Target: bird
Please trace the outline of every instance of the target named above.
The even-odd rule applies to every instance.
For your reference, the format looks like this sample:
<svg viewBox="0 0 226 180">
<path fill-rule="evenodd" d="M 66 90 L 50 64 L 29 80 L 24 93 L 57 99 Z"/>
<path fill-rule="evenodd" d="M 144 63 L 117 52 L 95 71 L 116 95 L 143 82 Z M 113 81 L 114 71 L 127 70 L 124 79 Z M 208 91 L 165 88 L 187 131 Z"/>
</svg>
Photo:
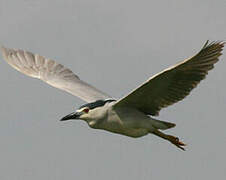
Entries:
<svg viewBox="0 0 226 180">
<path fill-rule="evenodd" d="M 43 56 L 19 49 L 12 49 L 2 46 L 1 50 L 3 58 L 7 63 L 20 72 L 28 76 L 42 80 L 52 86 L 65 91 L 85 101 L 86 103 L 73 112 L 63 117 L 60 121 L 73 120 L 84 120 L 91 128 L 100 129 L 135 138 L 141 137 L 149 134 L 153 134 L 168 141 L 180 149 L 185 150 L 186 144 L 181 141 L 177 136 L 170 135 L 163 132 L 164 130 L 172 128 L 177 124 L 156 119 L 155 116 L 158 116 L 161 109 L 169 106 L 185 98 L 207 75 L 209 70 L 213 69 L 215 64 L 221 55 L 225 42 L 221 41 L 215 41 L 211 42 L 207 41 L 200 51 L 193 56 L 175 65 L 170 67 L 151 77 L 145 82 L 124 97 L 117 99 L 99 90 L 81 79 L 68 68 L 51 59 L 46 58 Z"/>
</svg>

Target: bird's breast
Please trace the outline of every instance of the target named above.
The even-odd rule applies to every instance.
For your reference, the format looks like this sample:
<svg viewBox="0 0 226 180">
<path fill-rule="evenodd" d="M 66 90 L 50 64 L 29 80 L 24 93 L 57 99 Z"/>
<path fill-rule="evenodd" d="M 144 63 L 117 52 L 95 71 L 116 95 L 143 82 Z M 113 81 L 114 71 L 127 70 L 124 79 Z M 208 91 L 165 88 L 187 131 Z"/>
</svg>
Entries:
<svg viewBox="0 0 226 180">
<path fill-rule="evenodd" d="M 146 135 L 148 132 L 148 130 L 143 128 L 142 129 L 140 125 L 139 127 L 140 120 L 136 118 L 141 118 L 140 116 L 138 117 L 136 116 L 138 115 L 133 113 L 135 112 L 131 110 L 127 110 L 115 111 L 114 109 L 110 108 L 109 109 L 106 116 L 102 119 L 97 121 L 98 122 L 93 122 L 91 121 L 89 125 L 93 128 L 99 129 L 103 129 L 112 132 L 129 136 L 134 137 L 140 137 Z M 144 118 L 143 116 L 141 117 Z"/>
</svg>

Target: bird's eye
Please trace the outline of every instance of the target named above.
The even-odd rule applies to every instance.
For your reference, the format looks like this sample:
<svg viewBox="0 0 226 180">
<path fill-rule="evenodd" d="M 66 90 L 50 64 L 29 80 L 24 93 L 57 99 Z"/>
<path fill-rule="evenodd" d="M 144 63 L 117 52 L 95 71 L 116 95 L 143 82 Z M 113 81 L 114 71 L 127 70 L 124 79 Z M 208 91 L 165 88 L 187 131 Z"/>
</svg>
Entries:
<svg viewBox="0 0 226 180">
<path fill-rule="evenodd" d="M 90 112 L 89 111 L 89 108 L 85 108 L 83 111 L 86 113 Z"/>
</svg>

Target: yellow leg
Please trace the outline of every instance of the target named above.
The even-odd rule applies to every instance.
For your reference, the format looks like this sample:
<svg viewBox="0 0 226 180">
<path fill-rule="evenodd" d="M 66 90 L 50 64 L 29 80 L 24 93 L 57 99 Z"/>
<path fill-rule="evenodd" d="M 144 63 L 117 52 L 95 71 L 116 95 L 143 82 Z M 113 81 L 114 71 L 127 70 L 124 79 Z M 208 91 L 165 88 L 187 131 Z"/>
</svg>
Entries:
<svg viewBox="0 0 226 180">
<path fill-rule="evenodd" d="M 176 146 L 181 149 L 185 151 L 184 147 L 182 147 L 187 145 L 182 142 L 178 140 L 180 139 L 177 137 L 173 137 L 175 136 L 165 134 L 160 131 L 156 129 L 153 133 L 152 131 L 152 133 L 160 137 L 169 141 Z"/>
</svg>

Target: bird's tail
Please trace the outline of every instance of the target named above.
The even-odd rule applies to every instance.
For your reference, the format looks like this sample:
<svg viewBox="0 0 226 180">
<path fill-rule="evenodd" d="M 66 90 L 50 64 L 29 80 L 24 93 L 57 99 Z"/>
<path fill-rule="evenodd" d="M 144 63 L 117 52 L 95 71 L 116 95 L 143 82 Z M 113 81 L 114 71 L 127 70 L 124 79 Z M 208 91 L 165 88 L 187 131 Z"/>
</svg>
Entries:
<svg viewBox="0 0 226 180">
<path fill-rule="evenodd" d="M 157 129 L 165 130 L 171 128 L 175 127 L 176 125 L 176 124 L 168 122 L 158 120 L 154 119 L 150 120 L 152 121 L 152 125 Z"/>
</svg>

